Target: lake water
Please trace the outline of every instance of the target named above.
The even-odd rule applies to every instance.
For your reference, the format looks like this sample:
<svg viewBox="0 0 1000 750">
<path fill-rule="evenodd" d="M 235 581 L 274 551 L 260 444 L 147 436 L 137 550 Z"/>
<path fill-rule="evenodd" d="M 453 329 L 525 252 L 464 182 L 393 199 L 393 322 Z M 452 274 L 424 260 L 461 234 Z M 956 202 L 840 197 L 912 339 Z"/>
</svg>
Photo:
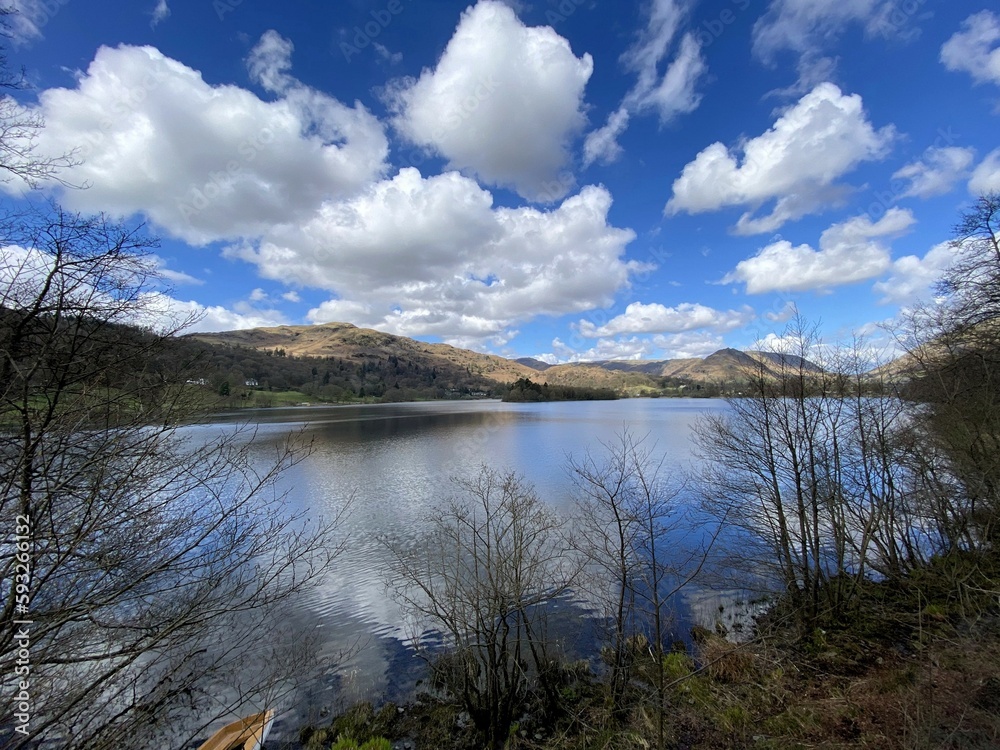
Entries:
<svg viewBox="0 0 1000 750">
<path fill-rule="evenodd" d="M 237 421 L 258 423 L 254 446 L 263 460 L 274 455 L 274 446 L 294 429 L 313 440 L 313 454 L 289 470 L 280 480 L 293 505 L 331 518 L 352 495 L 354 500 L 341 530 L 348 544 L 321 586 L 296 602 L 291 613 L 319 633 L 326 657 L 333 658 L 347 648 L 356 652 L 323 680 L 309 687 L 283 722 L 286 731 L 360 698 L 404 697 L 421 674 L 422 663 L 407 646 L 409 635 L 401 612 L 385 590 L 387 554 L 378 537 L 413 538 L 418 534 L 427 508 L 457 491 L 450 478 L 474 476 L 482 465 L 519 471 L 555 512 L 572 517 L 573 485 L 567 471 L 569 457 L 582 458 L 588 450 L 598 459 L 603 451 L 601 443 L 612 441 L 626 426 L 636 436 L 647 436 L 646 445 L 665 458 L 665 470 L 687 471 L 693 464 L 691 428 L 700 415 L 725 409 L 723 401 L 700 399 L 638 399 L 617 401 L 510 404 L 493 401 L 468 401 L 278 409 L 219 416 L 219 423 L 192 428 L 209 434 Z M 685 621 L 702 619 L 715 605 L 712 592 L 692 590 L 678 606 Z"/>
</svg>

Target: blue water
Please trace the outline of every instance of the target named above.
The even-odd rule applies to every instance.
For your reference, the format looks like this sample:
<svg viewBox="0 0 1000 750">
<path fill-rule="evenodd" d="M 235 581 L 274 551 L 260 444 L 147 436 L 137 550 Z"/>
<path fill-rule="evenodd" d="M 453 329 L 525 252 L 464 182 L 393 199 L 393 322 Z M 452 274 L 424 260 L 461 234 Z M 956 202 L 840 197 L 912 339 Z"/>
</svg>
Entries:
<svg viewBox="0 0 1000 750">
<path fill-rule="evenodd" d="M 319 588 L 295 601 L 288 614 L 319 635 L 332 666 L 322 680 L 310 685 L 277 730 L 320 718 L 327 711 L 337 711 L 356 699 L 405 696 L 422 672 L 422 662 L 408 649 L 411 635 L 402 611 L 386 592 L 387 553 L 379 536 L 405 540 L 418 537 L 428 508 L 458 492 L 452 477 L 474 477 L 483 465 L 520 472 L 547 505 L 572 524 L 574 489 L 567 467 L 571 458 L 582 460 L 588 451 L 599 461 L 605 448 L 625 428 L 644 440 L 667 474 L 679 477 L 696 466 L 691 429 L 700 415 L 726 409 L 723 401 L 699 399 L 636 399 L 616 401 L 507 404 L 494 401 L 468 401 L 276 409 L 222 415 L 213 423 L 190 428 L 193 434 L 209 436 L 247 420 L 255 424 L 253 446 L 262 463 L 272 459 L 277 445 L 292 431 L 312 443 L 312 453 L 282 476 L 278 489 L 287 492 L 291 507 L 331 518 L 350 500 L 351 507 L 340 529 L 347 546 Z M 723 592 L 693 589 L 676 603 L 683 622 L 711 617 Z M 578 619 L 586 615 L 586 602 L 563 602 L 561 616 L 568 632 L 587 639 Z M 567 633 L 565 647 L 586 649 L 594 644 L 574 644 Z"/>
</svg>

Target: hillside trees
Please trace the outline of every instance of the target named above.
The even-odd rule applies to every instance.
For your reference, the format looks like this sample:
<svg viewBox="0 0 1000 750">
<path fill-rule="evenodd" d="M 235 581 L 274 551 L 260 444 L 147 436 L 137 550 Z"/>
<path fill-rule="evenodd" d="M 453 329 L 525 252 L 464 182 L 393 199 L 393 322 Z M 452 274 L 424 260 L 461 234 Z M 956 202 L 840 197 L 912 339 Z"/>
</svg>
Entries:
<svg viewBox="0 0 1000 750">
<path fill-rule="evenodd" d="M 915 367 L 907 395 L 926 404 L 924 422 L 916 437 L 927 445 L 926 465 L 937 470 L 928 474 L 928 495 L 937 506 L 941 529 L 949 547 L 997 551 L 1000 540 L 1000 327 L 1000 194 L 981 195 L 955 226 L 954 260 L 940 282 L 938 302 L 915 309 L 910 318 L 905 344 Z"/>
<path fill-rule="evenodd" d="M 24 689 L 30 697 L 30 716 L 9 739 L 12 745 L 51 740 L 65 748 L 108 748 L 182 744 L 200 724 L 250 703 L 265 704 L 303 658 L 280 645 L 278 607 L 317 578 L 337 552 L 334 523 L 309 523 L 273 489 L 278 472 L 301 455 L 290 444 L 267 460 L 251 454 L 247 433 L 191 434 L 181 425 L 189 415 L 187 373 L 173 351 L 172 335 L 186 320 L 163 323 L 162 297 L 152 289 L 151 241 L 139 230 L 98 217 L 82 216 L 47 207 L 4 214 L 0 255 L 0 515 L 4 527 L 0 565 L 4 593 L 0 659 L 10 665 L 24 647 L 31 653 L 27 672 L 3 671 L 3 695 Z M 185 726 L 187 736 L 170 735 L 175 726 Z M 12 703 L 2 708 L 8 728 Z M 181 714 L 195 721 L 172 723 Z M 19 636 L 26 627 L 31 644 Z"/>
<path fill-rule="evenodd" d="M 747 373 L 744 395 L 727 399 L 728 411 L 703 417 L 696 428 L 696 443 L 705 462 L 705 507 L 741 531 L 739 563 L 781 587 L 806 632 L 820 616 L 843 614 L 855 603 L 859 583 L 870 575 L 898 578 L 926 559 L 928 520 L 915 502 L 921 478 L 912 459 L 913 443 L 903 438 L 912 418 L 912 409 L 893 395 L 891 382 L 872 368 L 871 353 L 862 341 L 846 347 L 826 347 L 800 317 L 795 319 L 782 338 L 791 347 L 767 353 L 772 366 Z M 809 358 L 821 367 L 807 367 Z"/>
<path fill-rule="evenodd" d="M 728 399 L 729 411 L 701 420 L 696 439 L 707 464 L 706 499 L 711 510 L 724 514 L 744 532 L 743 561 L 781 585 L 806 631 L 822 616 L 843 614 L 856 604 L 860 584 L 867 576 L 900 581 L 935 557 L 957 552 L 996 554 L 1000 530 L 1000 197 L 981 196 L 955 227 L 954 260 L 941 281 L 937 300 L 911 311 L 905 337 L 909 381 L 901 388 L 892 368 L 879 367 L 863 342 L 838 347 L 826 345 L 798 318 L 781 339 L 793 348 L 769 354 L 771 359 L 788 356 L 780 370 L 768 374 L 762 365 L 749 379 L 743 397 Z M 822 367 L 813 373 L 797 365 L 806 356 Z"/>
</svg>

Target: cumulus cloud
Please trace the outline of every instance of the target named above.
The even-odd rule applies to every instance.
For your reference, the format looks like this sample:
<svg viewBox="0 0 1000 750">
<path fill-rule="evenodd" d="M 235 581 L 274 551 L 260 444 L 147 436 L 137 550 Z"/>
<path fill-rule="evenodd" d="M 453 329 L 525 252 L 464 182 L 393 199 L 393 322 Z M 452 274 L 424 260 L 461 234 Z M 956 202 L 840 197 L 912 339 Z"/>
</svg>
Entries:
<svg viewBox="0 0 1000 750">
<path fill-rule="evenodd" d="M 975 155 L 975 150 L 971 148 L 951 147 L 931 147 L 925 152 L 922 159 L 905 166 L 892 175 L 892 179 L 901 179 L 909 181 L 909 186 L 901 197 L 911 197 L 928 198 L 949 192 L 957 181 L 966 175 Z"/>
<path fill-rule="evenodd" d="M 819 210 L 846 190 L 835 181 L 864 161 L 884 158 L 896 135 L 891 125 L 877 131 L 868 120 L 859 95 L 844 95 L 836 85 L 825 83 L 815 88 L 782 114 L 768 131 L 731 149 L 718 141 L 700 152 L 673 183 L 673 194 L 665 209 L 668 214 L 714 211 L 727 206 L 747 205 L 754 208 L 744 214 L 736 228 L 737 233 L 746 234 L 773 231 L 788 221 Z M 761 217 L 753 214 L 757 207 L 772 200 L 777 201 L 770 214 Z"/>
<path fill-rule="evenodd" d="M 921 258 L 914 255 L 903 256 L 892 263 L 890 277 L 876 283 L 873 288 L 875 292 L 881 295 L 880 303 L 889 304 L 910 305 L 931 297 L 934 285 L 938 282 L 944 272 L 951 264 L 955 252 L 950 242 L 944 242 L 933 247 Z"/>
<path fill-rule="evenodd" d="M 568 41 L 548 27 L 526 27 L 510 7 L 494 0 L 482 0 L 465 11 L 436 68 L 424 70 L 418 80 L 406 79 L 389 86 L 386 94 L 396 129 L 409 140 L 443 156 L 451 168 L 473 174 L 489 185 L 510 187 L 529 200 L 555 201 L 565 195 L 569 188 L 559 176 L 570 160 L 570 142 L 585 128 L 584 90 L 594 68 L 589 53 L 577 59 Z"/>
<path fill-rule="evenodd" d="M 701 329 L 710 329 L 718 331 L 728 331 L 743 327 L 755 317 L 753 310 L 746 306 L 739 310 L 720 311 L 697 303 L 683 303 L 671 308 L 658 303 L 633 303 L 628 305 L 624 313 L 599 326 L 588 320 L 578 322 L 578 332 L 586 338 L 599 338 L 628 334 L 647 333 L 677 333 Z"/>
<path fill-rule="evenodd" d="M 651 359 L 657 351 L 657 346 L 648 338 L 633 337 L 629 338 L 609 339 L 600 340 L 591 348 L 584 350 L 575 349 L 558 338 L 554 339 L 552 343 L 553 351 L 539 355 L 537 358 L 550 364 L 557 364 L 577 362 L 588 362 L 612 360 L 628 360 Z"/>
<path fill-rule="evenodd" d="M 754 256 L 737 264 L 736 268 L 723 279 L 723 283 L 744 283 L 748 294 L 758 294 L 775 291 L 808 291 L 853 283 L 878 276 L 890 268 L 890 252 L 883 240 L 902 234 L 915 223 L 912 212 L 892 207 L 879 222 L 873 223 L 868 216 L 859 216 L 832 226 L 821 234 L 818 251 L 806 244 L 795 246 L 785 240 L 775 242 L 765 247 Z"/>
<path fill-rule="evenodd" d="M 227 254 L 255 263 L 263 277 L 326 290 L 336 296 L 309 312 L 311 322 L 344 320 L 404 335 L 438 335 L 450 341 L 495 339 L 517 323 L 537 316 L 576 313 L 611 303 L 616 292 L 628 285 L 630 274 L 646 267 L 624 259 L 625 249 L 635 233 L 608 225 L 611 196 L 605 189 L 589 186 L 551 210 L 494 207 L 492 196 L 473 180 L 454 172 L 426 178 L 410 167 L 389 180 L 379 182 L 354 199 L 327 203 L 307 222 L 277 227 L 258 243 L 234 245 Z"/>
<path fill-rule="evenodd" d="M 983 195 L 993 192 L 1000 192 L 1000 147 L 989 153 L 982 162 L 974 170 L 969 183 L 969 191 L 974 195 Z"/>
<path fill-rule="evenodd" d="M 614 360 L 682 359 L 708 356 L 725 346 L 722 336 L 706 331 L 684 332 L 669 335 L 641 336 L 624 336 L 600 339 L 593 346 L 586 349 L 576 349 L 556 337 L 552 343 L 553 351 L 535 356 L 541 360 L 552 364 Z"/>
<path fill-rule="evenodd" d="M 179 300 L 161 293 L 144 294 L 145 318 L 144 323 L 163 330 L 169 330 L 181 322 L 186 322 L 182 333 L 213 332 L 285 325 L 289 322 L 281 315 L 273 311 L 259 311 L 248 308 L 241 313 L 222 306 L 207 306 L 192 300 Z"/>
<path fill-rule="evenodd" d="M 652 111 L 657 114 L 661 125 L 669 123 L 681 115 L 692 112 L 700 105 L 701 96 L 696 87 L 708 71 L 700 43 L 694 34 L 688 33 L 682 37 L 675 54 L 661 74 L 661 67 L 671 50 L 682 21 L 687 13 L 687 3 L 682 0 L 654 0 L 651 5 L 649 19 L 638 40 L 622 55 L 622 61 L 628 69 L 636 74 L 636 83 L 624 98 L 619 109 L 610 115 L 605 125 L 588 134 L 584 147 L 584 165 L 588 166 L 596 161 L 609 164 L 621 156 L 622 150 L 616 139 L 628 128 L 630 114 L 639 114 Z"/>
<path fill-rule="evenodd" d="M 232 85 L 209 86 L 198 72 L 161 54 L 156 48 L 124 46 L 101 48 L 74 88 L 52 88 L 40 93 L 38 111 L 47 122 L 38 139 L 38 154 L 56 156 L 75 150 L 83 162 L 60 175 L 71 182 L 89 185 L 89 190 L 66 190 L 61 199 L 72 209 L 130 215 L 142 212 L 166 232 L 194 244 L 260 234 L 276 223 L 303 220 L 331 197 L 353 195 L 383 174 L 389 146 L 381 123 L 360 104 L 350 107 L 287 78 L 275 77 L 282 67 L 255 66 L 260 80 L 288 86 L 280 99 L 267 103 L 248 91 Z M 4 189 L 18 191 L 24 187 L 11 181 Z M 281 37 L 265 35 L 265 41 Z"/>
<path fill-rule="evenodd" d="M 970 16 L 963 22 L 961 30 L 948 39 L 941 48 L 940 58 L 945 67 L 952 72 L 968 72 L 977 84 L 986 83 L 1000 84 L 1000 16 L 988 10 L 984 10 Z"/>
</svg>

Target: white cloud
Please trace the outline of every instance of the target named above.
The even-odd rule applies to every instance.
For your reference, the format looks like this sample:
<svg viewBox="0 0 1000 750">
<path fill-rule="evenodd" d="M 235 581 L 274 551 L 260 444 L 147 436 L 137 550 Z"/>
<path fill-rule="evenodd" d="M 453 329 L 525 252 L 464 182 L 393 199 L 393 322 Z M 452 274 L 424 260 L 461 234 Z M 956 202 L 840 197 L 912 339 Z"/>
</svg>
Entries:
<svg viewBox="0 0 1000 750">
<path fill-rule="evenodd" d="M 914 197 L 927 198 L 949 192 L 957 181 L 966 175 L 975 155 L 975 150 L 971 148 L 951 147 L 932 148 L 926 150 L 921 160 L 908 164 L 893 174 L 891 178 L 908 180 L 910 184 L 901 197 Z"/>
<path fill-rule="evenodd" d="M 289 73 L 292 67 L 291 57 L 295 47 L 290 40 L 283 37 L 274 30 L 268 30 L 261 37 L 248 56 L 246 63 L 251 80 L 260 85 L 266 90 L 273 93 L 283 93 L 295 85 L 296 81 Z"/>
<path fill-rule="evenodd" d="M 681 0 L 653 0 L 648 23 L 639 41 L 623 54 L 623 60 L 629 69 L 637 73 L 637 82 L 625 98 L 625 105 L 636 111 L 654 109 L 658 112 L 661 123 L 667 123 L 680 114 L 691 112 L 700 104 L 700 96 L 694 91 L 697 84 L 708 69 L 701 51 L 701 46 L 692 33 L 684 35 L 676 54 L 664 73 L 660 75 L 660 67 L 671 48 L 682 21 L 688 10 L 687 4 Z"/>
<path fill-rule="evenodd" d="M 709 69 L 695 34 L 684 34 L 674 57 L 661 75 L 661 64 L 667 57 L 688 8 L 685 0 L 652 0 L 647 24 L 637 41 L 622 55 L 622 63 L 637 76 L 635 85 L 625 96 L 618 110 L 610 115 L 606 124 L 588 134 L 584 147 L 584 165 L 588 166 L 594 162 L 611 163 L 621 155 L 621 148 L 616 139 L 628 128 L 630 114 L 639 114 L 650 111 L 656 112 L 662 125 L 697 109 L 701 101 L 697 86 Z"/>
<path fill-rule="evenodd" d="M 834 45 L 845 30 L 851 25 L 860 25 L 868 37 L 907 39 L 915 37 L 919 32 L 912 24 L 923 4 L 899 0 L 772 0 L 767 10 L 756 22 L 753 29 L 753 51 L 755 56 L 767 64 L 774 64 L 777 54 L 788 50 L 799 55 L 799 84 L 783 92 L 794 91 L 804 85 L 816 82 L 816 71 L 826 71 L 824 80 L 829 80 L 836 65 L 836 59 L 823 56 L 823 51 Z"/>
<path fill-rule="evenodd" d="M 780 96 L 800 95 L 822 81 L 833 81 L 839 59 L 827 54 L 851 26 L 860 27 L 867 38 L 879 37 L 899 41 L 910 41 L 920 35 L 920 29 L 916 22 L 930 13 L 924 11 L 925 0 L 772 0 L 767 10 L 755 23 L 752 35 L 754 56 L 769 66 L 775 66 L 779 53 L 786 51 L 798 55 L 796 84 L 771 92 Z"/>
<path fill-rule="evenodd" d="M 699 213 L 737 205 L 759 206 L 775 199 L 776 203 L 770 215 L 756 217 L 753 210 L 744 214 L 736 228 L 739 233 L 747 234 L 774 230 L 787 221 L 818 211 L 846 189 L 835 181 L 864 161 L 880 159 L 887 153 L 896 133 L 890 125 L 876 131 L 867 119 L 860 95 L 845 95 L 834 84 L 825 83 L 818 86 L 782 114 L 768 131 L 741 144 L 738 149 L 729 149 L 719 141 L 702 150 L 673 183 L 673 194 L 665 209 L 669 215 L 680 212 Z"/>
<path fill-rule="evenodd" d="M 454 172 L 427 178 L 411 167 L 369 189 L 358 198 L 326 204 L 310 221 L 277 227 L 256 245 L 235 245 L 227 254 L 255 263 L 263 277 L 329 291 L 337 296 L 309 312 L 312 322 L 343 320 L 404 335 L 438 335 L 450 340 L 488 340 L 502 334 L 518 322 L 542 315 L 576 313 L 612 303 L 615 293 L 628 285 L 630 274 L 645 267 L 624 259 L 625 248 L 635 233 L 608 225 L 611 196 L 604 188 L 587 187 L 549 212 L 530 208 L 493 208 L 492 196 L 472 180 Z"/>
<path fill-rule="evenodd" d="M 150 25 L 154 28 L 168 18 L 171 12 L 167 0 L 158 0 L 156 5 L 153 10 Z"/>
<path fill-rule="evenodd" d="M 47 0 L 10 0 L 2 6 L 10 9 L 14 12 L 4 19 L 9 25 L 10 33 L 16 45 L 26 43 L 42 38 L 42 29 L 59 10 L 63 3 L 55 2 L 47 2 Z"/>
<path fill-rule="evenodd" d="M 283 318 L 256 312 L 250 315 L 241 314 L 220 306 L 206 306 L 194 301 L 180 301 L 160 291 L 141 292 L 129 305 L 110 300 L 106 293 L 71 273 L 53 273 L 53 256 L 39 250 L 10 245 L 0 247 L 0 305 L 11 307 L 30 305 L 46 292 L 92 310 L 102 309 L 110 322 L 146 326 L 165 333 L 173 333 L 183 326 L 184 332 L 229 330 L 282 324 L 286 322 Z M 139 265 L 120 269 L 109 269 L 110 274 L 121 269 L 123 283 L 127 286 L 135 282 L 134 272 L 145 266 L 150 273 L 163 276 L 163 260 L 154 255 L 139 261 Z M 112 278 L 105 278 L 105 283 L 111 283 Z"/>
<path fill-rule="evenodd" d="M 787 301 L 781 308 L 765 313 L 763 317 L 770 322 L 776 323 L 787 322 L 797 314 L 798 310 L 796 304 L 791 301 Z"/>
<path fill-rule="evenodd" d="M 647 337 L 632 337 L 630 338 L 604 339 L 599 341 L 591 348 L 584 350 L 577 350 L 566 344 L 559 337 L 552 341 L 553 352 L 539 355 L 538 358 L 551 364 L 613 360 L 632 360 L 651 359 L 659 348 Z"/>
<path fill-rule="evenodd" d="M 281 295 L 282 299 L 288 302 L 295 303 L 301 302 L 301 298 L 297 291 L 291 290 Z"/>
<path fill-rule="evenodd" d="M 249 310 L 245 312 L 238 312 L 222 306 L 207 306 L 192 300 L 180 300 L 158 293 L 151 293 L 144 296 L 143 303 L 146 308 L 145 323 L 161 330 L 171 330 L 183 322 L 194 321 L 184 326 L 181 333 L 210 332 L 225 331 L 286 325 L 288 320 L 273 311 L 263 311 Z"/>
<path fill-rule="evenodd" d="M 718 334 L 702 331 L 677 333 L 672 335 L 638 336 L 599 339 L 592 347 L 585 349 L 576 349 L 557 338 L 552 341 L 553 351 L 535 356 L 541 360 L 551 364 L 613 360 L 654 360 L 705 357 L 724 347 L 724 341 Z"/>
<path fill-rule="evenodd" d="M 669 336 L 655 336 L 654 341 L 660 349 L 660 357 L 667 359 L 703 358 L 723 348 L 725 344 L 721 336 L 705 332 L 697 332 L 695 333 L 680 333 Z"/>
<path fill-rule="evenodd" d="M 585 128 L 584 89 L 594 69 L 590 54 L 577 59 L 568 42 L 549 27 L 525 27 L 510 7 L 494 0 L 483 0 L 465 11 L 435 70 L 425 69 L 419 79 L 398 81 L 387 89 L 387 100 L 395 114 L 393 123 L 404 137 L 445 157 L 451 168 L 465 171 L 492 185 L 512 187 L 527 199 L 553 201 L 563 197 L 569 189 L 559 175 L 569 162 L 571 140 Z"/>
<path fill-rule="evenodd" d="M 403 54 L 399 52 L 392 52 L 384 45 L 376 41 L 373 46 L 379 56 L 391 64 L 395 65 L 402 61 L 403 57 Z"/>
<path fill-rule="evenodd" d="M 969 182 L 969 191 L 974 195 L 983 195 L 994 192 L 1000 192 L 1000 148 L 997 148 L 987 155 L 983 161 L 975 168 Z"/>
<path fill-rule="evenodd" d="M 753 31 L 753 48 L 755 55 L 769 63 L 777 52 L 784 50 L 806 53 L 822 46 L 837 36 L 848 23 L 874 18 L 880 0 L 772 0 L 768 9 L 756 22 Z"/>
<path fill-rule="evenodd" d="M 623 151 L 617 140 L 628 127 L 630 116 L 628 110 L 623 107 L 610 114 L 606 124 L 602 127 L 587 134 L 583 149 L 583 163 L 586 168 L 596 162 L 604 164 L 612 163 L 620 157 Z"/>
<path fill-rule="evenodd" d="M 598 338 L 637 333 L 677 333 L 701 329 L 712 329 L 718 331 L 727 331 L 743 327 L 756 316 L 749 306 L 739 310 L 720 311 L 697 303 L 683 303 L 674 307 L 667 307 L 658 303 L 633 303 L 628 305 L 624 313 L 599 326 L 588 320 L 578 322 L 579 333 L 586 338 Z"/>
<path fill-rule="evenodd" d="M 748 347 L 748 351 L 759 351 L 771 353 L 804 356 L 808 359 L 810 351 L 815 352 L 825 349 L 824 344 L 814 344 L 810 347 L 807 340 L 798 335 L 786 333 L 780 334 L 772 332 L 756 340 Z"/>
<path fill-rule="evenodd" d="M 991 11 L 984 10 L 970 16 L 963 22 L 961 31 L 957 32 L 945 42 L 941 49 L 940 60 L 949 71 L 970 73 L 976 83 L 992 83 L 1000 85 L 1000 17 Z"/>
<path fill-rule="evenodd" d="M 76 88 L 54 88 L 41 92 L 39 111 L 47 123 L 38 140 L 38 154 L 59 155 L 77 149 L 83 163 L 60 174 L 67 181 L 91 186 L 86 190 L 66 190 L 61 200 L 74 210 L 107 212 L 125 216 L 143 212 L 166 232 L 194 244 L 260 234 L 276 223 L 303 221 L 330 197 L 352 195 L 383 174 L 389 146 L 381 124 L 360 104 L 350 107 L 294 82 L 279 100 L 266 103 L 247 90 L 231 85 L 209 86 L 199 73 L 149 47 L 101 47 L 86 72 L 79 74 Z M 11 181 L 5 188 L 15 192 L 23 187 Z M 274 81 L 274 68 L 269 69 L 267 80 Z"/>
<path fill-rule="evenodd" d="M 821 234 L 818 251 L 807 245 L 794 246 L 784 239 L 768 245 L 752 257 L 737 264 L 736 268 L 723 279 L 723 283 L 745 283 L 748 295 L 777 291 L 806 291 L 853 283 L 880 275 L 890 267 L 889 248 L 880 240 L 901 235 L 916 221 L 910 211 L 892 208 L 876 224 L 867 216 L 859 216 L 832 226 Z"/>
<path fill-rule="evenodd" d="M 167 261 L 160 257 L 153 255 L 149 258 L 155 269 L 155 274 L 165 280 L 174 284 L 193 285 L 204 285 L 204 281 L 184 272 L 174 270 L 167 267 Z"/>
<path fill-rule="evenodd" d="M 891 268 L 891 274 L 887 279 L 878 282 L 873 286 L 874 291 L 882 296 L 880 303 L 885 304 L 892 303 L 902 305 L 910 305 L 916 302 L 930 298 L 934 286 L 954 259 L 955 252 L 950 242 L 944 242 L 933 247 L 922 258 L 912 255 L 903 256 L 894 261 Z"/>
</svg>

